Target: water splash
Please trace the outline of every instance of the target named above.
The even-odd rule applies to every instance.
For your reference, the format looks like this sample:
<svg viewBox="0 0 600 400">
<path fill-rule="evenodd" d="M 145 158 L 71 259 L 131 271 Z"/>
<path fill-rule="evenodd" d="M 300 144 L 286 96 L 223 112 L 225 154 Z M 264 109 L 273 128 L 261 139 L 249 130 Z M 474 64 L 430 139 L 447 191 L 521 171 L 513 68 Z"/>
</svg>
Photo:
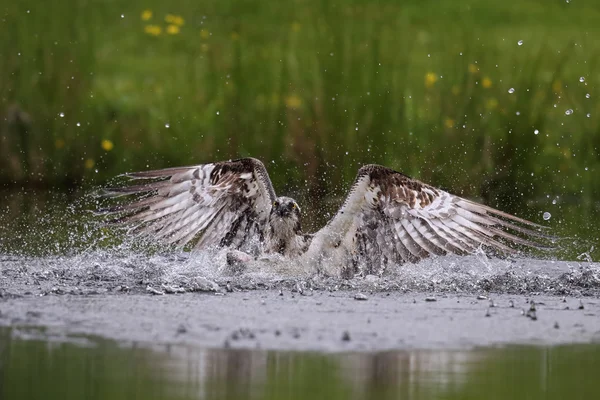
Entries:
<svg viewBox="0 0 600 400">
<path fill-rule="evenodd" d="M 582 256 L 576 261 L 537 260 L 532 258 L 492 258 L 482 251 L 470 256 L 448 256 L 431 258 L 416 264 L 392 265 L 380 276 L 370 275 L 348 279 L 330 278 L 306 272 L 302 266 L 291 261 L 275 257 L 268 257 L 246 263 L 240 268 L 227 265 L 227 251 L 183 251 L 130 235 L 126 230 L 107 227 L 102 219 L 88 211 L 103 206 L 92 193 L 74 200 L 65 195 L 50 194 L 58 204 L 36 207 L 34 201 L 32 214 L 22 213 L 18 207 L 15 215 L 0 210 L 0 295 L 93 294 L 117 294 L 125 292 L 164 294 L 198 291 L 219 292 L 230 288 L 247 290 L 269 288 L 285 288 L 308 295 L 311 290 L 358 289 L 368 291 L 443 292 L 478 293 L 490 291 L 502 293 L 530 293 L 575 294 L 600 293 L 600 270 L 597 264 L 591 263 L 591 257 Z M 25 194 L 6 200 L 19 205 L 34 198 Z"/>
</svg>

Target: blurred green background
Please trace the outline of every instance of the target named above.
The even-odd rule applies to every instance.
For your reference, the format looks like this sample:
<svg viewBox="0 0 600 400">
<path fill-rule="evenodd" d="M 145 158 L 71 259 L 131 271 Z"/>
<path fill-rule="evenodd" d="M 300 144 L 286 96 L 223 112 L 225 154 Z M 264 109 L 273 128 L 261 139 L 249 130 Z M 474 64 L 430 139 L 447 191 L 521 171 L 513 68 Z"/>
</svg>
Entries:
<svg viewBox="0 0 600 400">
<path fill-rule="evenodd" d="M 600 82 L 600 4 L 595 0 L 461 0 L 348 1 L 334 0 L 251 1 L 70 0 L 50 3 L 40 0 L 21 0 L 0 5 L 0 163 L 1 187 L 68 188 L 100 184 L 124 171 L 192 164 L 251 155 L 266 162 L 278 192 L 307 190 L 311 199 L 342 196 L 360 165 L 378 162 L 420 179 L 539 222 L 544 210 L 560 216 L 550 222 L 571 221 L 569 234 L 598 237 L 595 221 L 599 215 L 600 105 L 596 88 Z"/>
</svg>

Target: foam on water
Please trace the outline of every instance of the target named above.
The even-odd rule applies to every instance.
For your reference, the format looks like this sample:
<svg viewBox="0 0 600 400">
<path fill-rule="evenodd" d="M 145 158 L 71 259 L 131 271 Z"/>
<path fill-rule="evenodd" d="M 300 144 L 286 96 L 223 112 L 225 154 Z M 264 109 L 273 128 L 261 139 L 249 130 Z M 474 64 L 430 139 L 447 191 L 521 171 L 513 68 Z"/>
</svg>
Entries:
<svg viewBox="0 0 600 400">
<path fill-rule="evenodd" d="M 142 252 L 106 250 L 94 250 L 74 255 L 37 257 L 17 256 L 0 256 L 0 295 L 50 294 L 94 294 L 136 292 L 146 292 L 156 294 L 180 293 L 194 291 L 252 290 L 270 288 L 291 290 L 306 294 L 313 290 L 332 290 L 355 289 L 370 291 L 386 291 L 456 293 L 542 293 L 562 295 L 591 295 L 600 293 L 600 264 L 591 262 L 544 261 L 528 258 L 506 259 L 491 259 L 484 255 L 435 257 L 416 264 L 407 264 L 392 267 L 381 276 L 356 277 L 350 280 L 312 275 L 303 272 L 287 259 L 267 259 L 250 262 L 241 270 L 232 271 L 225 261 L 225 251 L 178 252 L 174 251 L 152 254 Z"/>
</svg>

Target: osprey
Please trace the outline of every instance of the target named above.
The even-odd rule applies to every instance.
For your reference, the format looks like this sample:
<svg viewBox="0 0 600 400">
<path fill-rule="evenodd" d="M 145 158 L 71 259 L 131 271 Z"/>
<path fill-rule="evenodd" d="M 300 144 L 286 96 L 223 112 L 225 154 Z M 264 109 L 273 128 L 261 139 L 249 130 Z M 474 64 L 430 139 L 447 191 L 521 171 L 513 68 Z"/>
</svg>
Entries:
<svg viewBox="0 0 600 400">
<path fill-rule="evenodd" d="M 472 201 L 453 195 L 380 165 L 366 165 L 360 168 L 348 195 L 336 214 L 323 228 L 313 234 L 303 233 L 301 223 L 301 210 L 296 201 L 288 197 L 277 197 L 264 164 L 255 158 L 233 160 L 199 165 L 123 174 L 135 181 L 132 185 L 108 189 L 113 196 L 134 195 L 135 199 L 107 210 L 109 214 L 118 216 L 117 220 L 159 241 L 201 249 L 212 247 L 227 247 L 256 255 L 274 253 L 299 260 L 310 269 L 328 275 L 348 276 L 354 273 L 382 273 L 390 263 L 416 262 L 431 255 L 469 254 L 481 247 L 509 254 L 517 253 L 514 245 L 543 248 L 535 239 L 550 237 L 539 231 L 545 227 Z"/>
</svg>

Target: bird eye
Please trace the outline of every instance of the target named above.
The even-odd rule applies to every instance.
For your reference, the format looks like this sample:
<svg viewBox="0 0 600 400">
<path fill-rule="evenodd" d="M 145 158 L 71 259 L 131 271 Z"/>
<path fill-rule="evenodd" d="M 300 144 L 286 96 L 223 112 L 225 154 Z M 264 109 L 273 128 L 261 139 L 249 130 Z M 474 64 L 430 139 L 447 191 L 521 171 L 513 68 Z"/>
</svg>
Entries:
<svg viewBox="0 0 600 400">
<path fill-rule="evenodd" d="M 297 207 L 297 206 L 294 202 L 292 205 L 293 210 L 294 209 L 298 208 Z"/>
<path fill-rule="evenodd" d="M 273 204 L 274 207 L 277 207 L 279 204 L 278 200 L 277 202 L 276 200 Z"/>
</svg>

